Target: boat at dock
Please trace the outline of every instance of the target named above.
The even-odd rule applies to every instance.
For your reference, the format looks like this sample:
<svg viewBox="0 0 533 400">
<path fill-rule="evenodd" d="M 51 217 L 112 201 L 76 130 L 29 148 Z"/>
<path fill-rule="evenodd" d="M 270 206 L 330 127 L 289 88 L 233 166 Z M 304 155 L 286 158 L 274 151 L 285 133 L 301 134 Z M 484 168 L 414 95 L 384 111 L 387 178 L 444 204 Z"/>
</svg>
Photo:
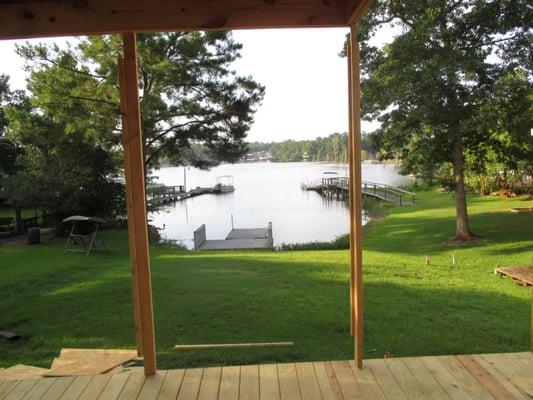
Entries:
<svg viewBox="0 0 533 400">
<path fill-rule="evenodd" d="M 215 193 L 229 193 L 235 191 L 235 188 L 233 182 L 233 176 L 231 175 L 221 175 L 223 176 L 218 176 L 216 179 L 216 183 L 213 189 Z"/>
</svg>

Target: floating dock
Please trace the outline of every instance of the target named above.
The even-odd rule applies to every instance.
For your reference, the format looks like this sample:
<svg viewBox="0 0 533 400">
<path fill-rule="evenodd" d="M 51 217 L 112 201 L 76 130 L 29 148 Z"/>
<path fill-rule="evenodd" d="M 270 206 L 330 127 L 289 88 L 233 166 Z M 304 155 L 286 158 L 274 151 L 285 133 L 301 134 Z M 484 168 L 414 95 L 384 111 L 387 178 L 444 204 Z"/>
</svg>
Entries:
<svg viewBox="0 0 533 400">
<path fill-rule="evenodd" d="M 232 229 L 224 240 L 206 240 L 206 229 L 205 224 L 201 225 L 194 233 L 194 244 L 195 250 L 226 250 L 249 249 L 273 249 L 272 223 L 269 223 L 267 228 L 236 229 Z"/>
</svg>

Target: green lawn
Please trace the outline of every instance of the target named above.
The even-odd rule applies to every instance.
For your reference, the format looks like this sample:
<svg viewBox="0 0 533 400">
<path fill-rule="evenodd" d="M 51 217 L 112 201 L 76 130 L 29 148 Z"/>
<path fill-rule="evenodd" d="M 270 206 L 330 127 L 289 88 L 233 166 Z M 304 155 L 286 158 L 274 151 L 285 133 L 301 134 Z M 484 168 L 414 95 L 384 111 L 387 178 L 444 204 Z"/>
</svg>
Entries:
<svg viewBox="0 0 533 400">
<path fill-rule="evenodd" d="M 473 197 L 469 199 L 472 229 L 487 239 L 485 245 L 467 248 L 449 248 L 442 244 L 454 231 L 453 199 L 450 195 L 429 191 L 419 193 L 416 207 L 394 207 L 388 216 L 367 229 L 364 240 L 365 356 L 369 358 L 382 357 L 386 351 L 398 356 L 489 352 L 522 351 L 529 349 L 530 291 L 492 274 L 495 267 L 533 264 L 533 216 L 509 213 L 509 207 L 531 206 L 532 202 L 521 199 L 502 200 L 494 197 Z M 177 251 L 168 247 L 151 247 L 156 335 L 159 365 L 164 368 L 300 360 L 345 359 L 352 357 L 352 339 L 349 334 L 348 251 L 238 252 L 200 253 Z M 13 343 L 0 339 L 0 367 L 20 363 L 47 366 L 62 347 L 134 347 L 134 337 L 126 231 L 107 231 L 104 236 L 111 253 L 91 256 L 63 252 L 63 240 L 35 247 L 0 247 L 0 328 L 18 331 L 26 339 Z M 274 349 L 189 351 L 178 353 L 172 349 L 175 344 L 250 342 L 258 341 L 295 341 L 294 347 Z M 430 266 L 423 265 L 426 253 L 430 258 Z M 457 267 L 451 264 L 452 253 L 458 261 Z"/>
</svg>

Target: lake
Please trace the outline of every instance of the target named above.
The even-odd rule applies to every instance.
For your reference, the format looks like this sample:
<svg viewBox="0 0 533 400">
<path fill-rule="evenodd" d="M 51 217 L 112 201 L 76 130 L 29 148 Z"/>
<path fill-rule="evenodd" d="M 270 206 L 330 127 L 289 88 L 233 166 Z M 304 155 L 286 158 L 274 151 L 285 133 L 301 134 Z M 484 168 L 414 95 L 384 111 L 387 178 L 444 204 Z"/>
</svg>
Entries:
<svg viewBox="0 0 533 400">
<path fill-rule="evenodd" d="M 347 176 L 347 165 L 314 162 L 274 163 L 255 163 L 224 164 L 206 171 L 188 167 L 186 171 L 187 190 L 197 187 L 214 186 L 217 176 L 233 175 L 235 191 L 231 193 L 202 195 L 164 206 L 149 214 L 150 223 L 159 228 L 163 239 L 175 241 L 189 248 L 193 247 L 193 233 L 200 225 L 205 224 L 207 239 L 224 239 L 232 227 L 232 214 L 235 228 L 247 228 L 266 227 L 269 221 L 273 223 L 274 246 L 278 246 L 284 243 L 303 243 L 313 241 L 329 241 L 349 231 L 348 219 L 349 211 L 344 201 L 325 200 L 318 193 L 301 191 L 301 183 L 321 178 L 324 171 L 336 171 L 339 176 Z M 398 166 L 389 164 L 371 164 L 363 163 L 362 180 L 397 185 L 406 182 L 407 178 L 398 174 Z M 184 181 L 184 167 L 165 167 L 152 172 L 157 182 L 170 186 L 182 185 Z"/>
</svg>

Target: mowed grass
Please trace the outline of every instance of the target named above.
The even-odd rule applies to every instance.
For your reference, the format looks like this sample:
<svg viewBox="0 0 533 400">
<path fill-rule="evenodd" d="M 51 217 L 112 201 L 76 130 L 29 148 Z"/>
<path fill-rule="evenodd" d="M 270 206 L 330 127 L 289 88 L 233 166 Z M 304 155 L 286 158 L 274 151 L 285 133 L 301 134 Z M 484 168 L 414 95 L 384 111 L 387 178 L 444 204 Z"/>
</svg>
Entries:
<svg viewBox="0 0 533 400">
<path fill-rule="evenodd" d="M 531 215 L 510 213 L 508 208 L 532 206 L 532 200 L 471 197 L 469 201 L 472 229 L 487 239 L 484 245 L 452 249 L 443 244 L 454 231 L 454 204 L 451 195 L 429 191 L 420 193 L 415 207 L 394 207 L 388 216 L 365 229 L 364 246 L 365 358 L 377 358 L 388 352 L 396 356 L 523 351 L 529 348 L 531 291 L 493 274 L 494 267 L 533 265 L 533 219 Z M 155 323 L 159 368 L 353 358 L 353 345 L 349 323 L 349 256 L 347 250 L 268 252 L 186 252 L 163 246 L 152 246 L 151 251 Z M 111 252 L 88 256 L 63 251 L 64 239 L 35 247 L 0 247 L 0 329 L 14 330 L 25 338 L 17 342 L 0 341 L 0 367 L 20 363 L 47 367 L 62 347 L 135 348 L 135 344 L 127 238 L 126 231 L 108 231 L 103 234 Z M 172 348 L 177 344 L 260 342 L 265 341 L 295 341 L 294 347 L 244 350 L 210 350 L 178 352 Z M 424 266 L 424 255 L 429 255 L 430 265 Z M 452 266 L 452 253 L 459 264 Z"/>
</svg>

